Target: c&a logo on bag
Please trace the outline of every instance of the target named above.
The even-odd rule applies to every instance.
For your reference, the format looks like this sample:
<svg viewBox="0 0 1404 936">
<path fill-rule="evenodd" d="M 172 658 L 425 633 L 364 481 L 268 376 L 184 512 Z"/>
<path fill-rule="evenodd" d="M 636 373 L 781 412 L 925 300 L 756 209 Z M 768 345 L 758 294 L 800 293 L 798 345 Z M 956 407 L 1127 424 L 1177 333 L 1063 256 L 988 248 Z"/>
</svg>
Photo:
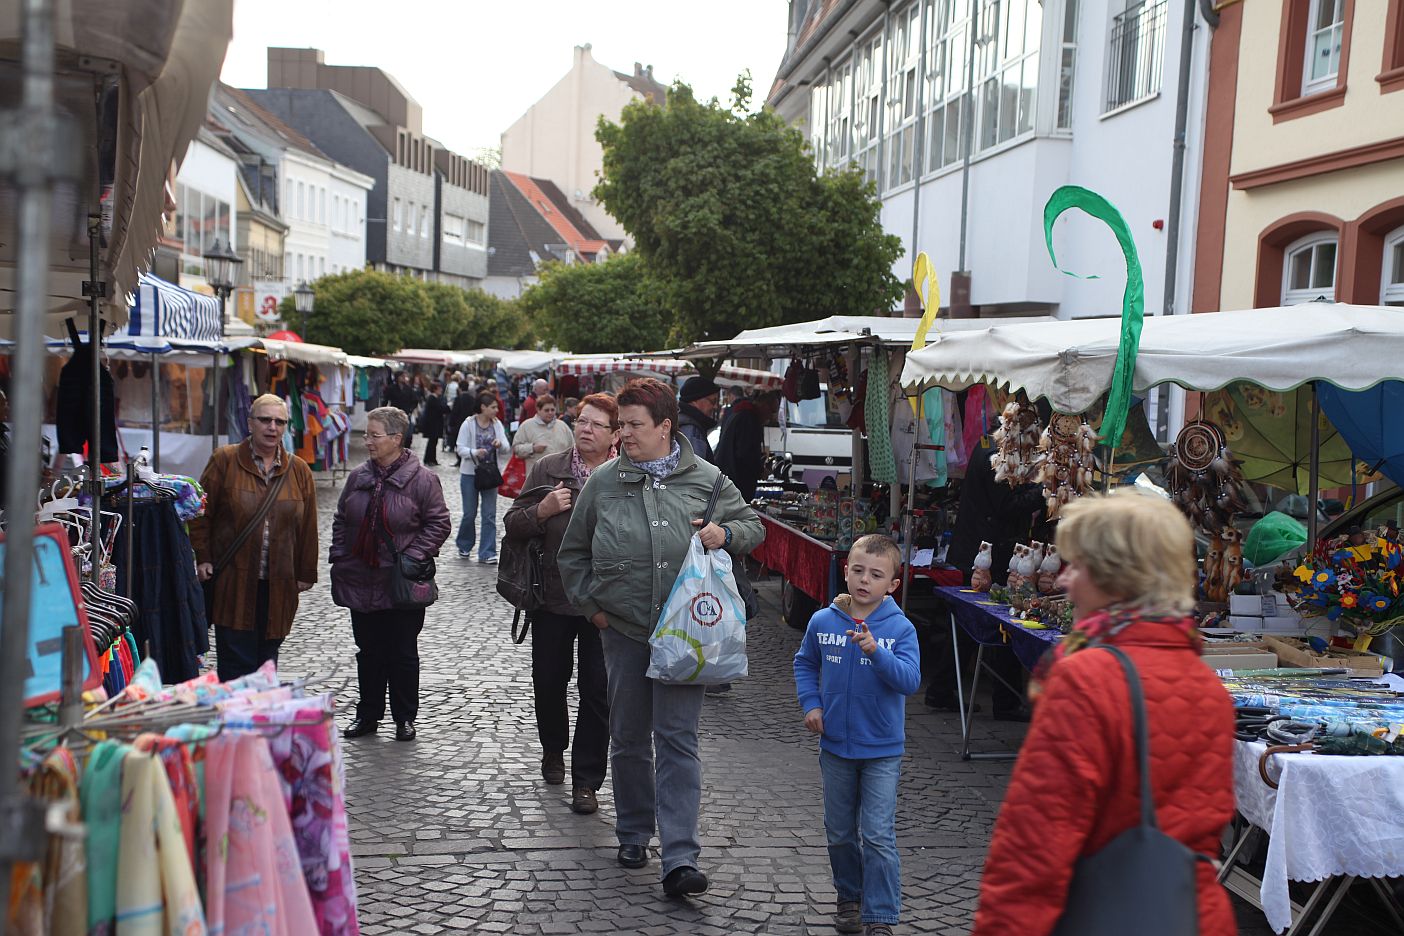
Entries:
<svg viewBox="0 0 1404 936">
<path fill-rule="evenodd" d="M 712 627 L 719 621 L 722 615 L 722 606 L 718 597 L 708 592 L 702 592 L 692 599 L 690 606 L 690 615 L 697 624 L 706 627 Z"/>
</svg>

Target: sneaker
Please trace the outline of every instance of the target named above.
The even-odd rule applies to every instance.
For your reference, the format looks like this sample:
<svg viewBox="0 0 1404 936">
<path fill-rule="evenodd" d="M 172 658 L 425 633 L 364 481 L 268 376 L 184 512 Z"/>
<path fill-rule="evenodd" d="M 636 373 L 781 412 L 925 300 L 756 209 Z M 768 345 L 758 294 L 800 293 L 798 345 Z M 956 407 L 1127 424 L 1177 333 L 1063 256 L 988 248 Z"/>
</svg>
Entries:
<svg viewBox="0 0 1404 936">
<path fill-rule="evenodd" d="M 458 552 L 458 557 L 464 560 L 468 560 L 472 558 L 471 552 L 460 549 Z"/>
<path fill-rule="evenodd" d="M 479 562 L 486 565 L 496 565 L 498 562 L 498 557 L 494 555 L 487 558 L 479 558 Z"/>
<path fill-rule="evenodd" d="M 861 934 L 864 929 L 861 919 L 861 901 L 839 901 L 834 919 L 835 928 L 839 933 L 852 934 Z"/>
<path fill-rule="evenodd" d="M 863 924 L 863 936 L 894 936 L 894 932 L 890 924 L 878 922 L 872 922 Z"/>
</svg>

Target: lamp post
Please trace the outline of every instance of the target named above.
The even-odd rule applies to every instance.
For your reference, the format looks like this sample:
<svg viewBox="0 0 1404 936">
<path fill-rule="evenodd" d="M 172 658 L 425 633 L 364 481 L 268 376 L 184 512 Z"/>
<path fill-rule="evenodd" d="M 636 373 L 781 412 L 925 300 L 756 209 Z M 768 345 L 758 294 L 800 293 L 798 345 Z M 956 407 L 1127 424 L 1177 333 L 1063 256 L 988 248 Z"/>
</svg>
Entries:
<svg viewBox="0 0 1404 936">
<path fill-rule="evenodd" d="M 315 301 L 315 291 L 303 280 L 293 292 L 295 309 L 301 318 L 301 335 L 304 341 L 308 341 L 307 328 L 309 315 L 314 311 Z"/>
<path fill-rule="evenodd" d="M 212 391 L 213 409 L 211 446 L 212 452 L 218 447 L 219 431 L 220 390 L 219 353 L 223 342 L 225 330 L 226 302 L 235 287 L 234 280 L 242 260 L 230 247 L 216 238 L 209 250 L 203 256 L 206 279 L 220 300 L 219 345 L 212 357 L 212 367 L 213 387 Z"/>
</svg>

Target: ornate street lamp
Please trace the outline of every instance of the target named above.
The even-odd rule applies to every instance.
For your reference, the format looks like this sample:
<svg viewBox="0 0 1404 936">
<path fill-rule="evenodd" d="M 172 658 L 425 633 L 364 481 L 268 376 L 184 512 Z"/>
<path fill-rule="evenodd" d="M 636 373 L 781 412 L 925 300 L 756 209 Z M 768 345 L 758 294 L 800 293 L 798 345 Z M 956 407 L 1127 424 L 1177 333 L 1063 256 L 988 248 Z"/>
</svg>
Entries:
<svg viewBox="0 0 1404 936">
<path fill-rule="evenodd" d="M 307 327 L 309 315 L 314 311 L 315 301 L 315 292 L 304 280 L 293 292 L 295 310 L 301 316 L 302 328 L 301 334 L 305 342 L 307 339 Z"/>
<path fill-rule="evenodd" d="M 203 254 L 205 278 L 220 300 L 219 338 L 222 346 L 225 333 L 226 304 L 235 287 L 235 279 L 239 267 L 243 261 L 230 247 L 216 238 L 209 251 Z M 212 452 L 218 447 L 221 384 L 220 373 L 219 348 L 212 356 L 213 403 L 212 434 Z"/>
</svg>

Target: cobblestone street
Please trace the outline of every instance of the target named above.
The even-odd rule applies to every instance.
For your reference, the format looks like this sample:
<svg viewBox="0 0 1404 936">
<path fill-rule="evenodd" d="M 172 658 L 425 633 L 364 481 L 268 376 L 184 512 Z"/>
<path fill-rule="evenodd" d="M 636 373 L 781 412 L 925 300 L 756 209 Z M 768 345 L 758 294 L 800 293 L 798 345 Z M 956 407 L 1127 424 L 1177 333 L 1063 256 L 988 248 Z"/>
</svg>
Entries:
<svg viewBox="0 0 1404 936">
<path fill-rule="evenodd" d="M 830 933 L 834 897 L 824 844 L 817 744 L 805 730 L 794 699 L 791 660 L 801 634 L 778 623 L 776 579 L 758 585 L 764 617 L 750 632 L 751 675 L 727 695 L 708 697 L 701 725 L 704 774 L 701 864 L 713 881 L 709 893 L 691 903 L 666 899 L 660 892 L 656 852 L 649 867 L 632 872 L 616 865 L 612 799 L 607 781 L 594 816 L 577 816 L 568 809 L 570 786 L 547 786 L 541 779 L 532 701 L 529 645 L 514 646 L 509 637 L 512 610 L 495 592 L 496 568 L 457 559 L 450 541 L 438 568 L 442 599 L 430 610 L 420 644 L 422 675 L 418 741 L 397 744 L 389 731 L 345 743 L 349 805 L 363 930 L 366 934 L 466 932 L 529 934 L 604 933 L 657 934 Z M 968 933 L 983 860 L 1011 763 L 960 761 L 958 718 L 926 709 L 917 695 L 908 702 L 907 747 L 898 812 L 904 903 L 902 933 Z M 356 697 L 354 647 L 347 613 L 332 605 L 324 574 L 317 587 L 305 597 L 294 629 L 281 654 L 285 673 L 324 672 L 335 665 L 344 726 Z M 340 486 L 318 483 L 324 556 Z M 981 730 L 986 747 L 1016 744 L 1023 727 L 985 722 Z M 439 471 L 456 527 L 459 510 L 458 484 L 451 457 Z M 1267 934 L 1259 914 L 1240 907 L 1242 932 Z"/>
</svg>

